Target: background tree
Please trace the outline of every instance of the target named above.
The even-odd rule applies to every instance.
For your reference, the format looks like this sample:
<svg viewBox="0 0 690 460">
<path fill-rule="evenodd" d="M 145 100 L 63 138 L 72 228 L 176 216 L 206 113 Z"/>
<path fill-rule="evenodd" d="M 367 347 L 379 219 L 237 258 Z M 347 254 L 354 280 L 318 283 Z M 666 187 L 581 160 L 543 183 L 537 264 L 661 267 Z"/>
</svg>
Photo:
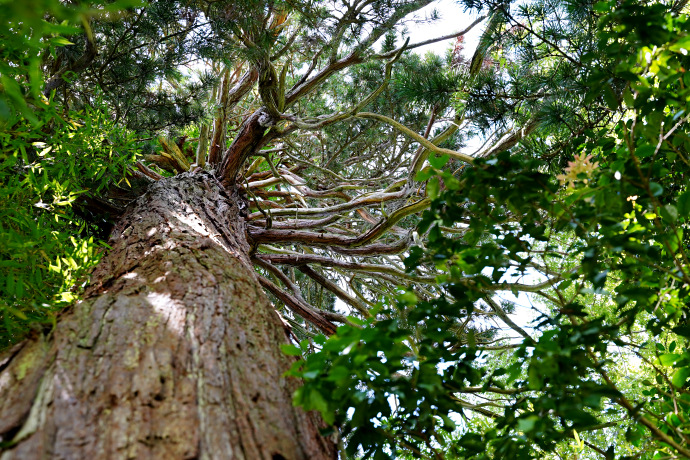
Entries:
<svg viewBox="0 0 690 460">
<path fill-rule="evenodd" d="M 478 160 L 458 178 L 443 169 L 447 159 L 433 161 L 428 175 L 446 186 L 436 193 L 417 230 L 428 233 L 425 250 L 413 249 L 406 263 L 409 270 L 427 262 L 443 269 L 442 295 L 429 302 L 408 291 L 381 311 L 388 319 L 366 323 L 363 329 L 343 327 L 329 340 L 322 339 L 322 349 L 293 367 L 293 373 L 307 380 L 296 399 L 307 408 L 317 407 L 349 436 L 348 450 L 354 455 L 444 458 L 534 458 L 576 456 L 612 458 L 689 458 L 687 426 L 687 303 L 684 223 L 687 217 L 687 192 L 682 184 L 686 163 L 685 73 L 687 22 L 683 4 L 648 4 L 634 2 L 598 3 L 590 13 L 597 20 L 596 55 L 581 56 L 589 65 L 573 82 L 586 90 L 568 123 L 535 133 L 531 141 L 490 159 Z M 504 320 L 518 338 L 483 344 L 483 333 L 468 329 L 464 340 L 457 340 L 458 324 L 481 321 L 487 311 Z M 518 322 L 492 292 L 503 289 L 532 292 L 533 323 Z M 549 173 L 555 153 L 564 148 L 576 152 L 556 181 Z M 545 22 L 528 24 L 542 43 L 565 43 Z M 534 4 L 505 18 L 526 24 Z M 586 122 L 561 145 L 566 128 L 578 119 Z M 554 103 L 541 113 L 553 118 L 563 105 Z M 573 64 L 574 56 L 561 49 L 557 54 Z M 447 235 L 443 227 L 460 229 L 461 236 Z M 543 280 L 527 287 L 519 279 Z M 566 8 L 545 10 L 565 15 Z"/>
</svg>

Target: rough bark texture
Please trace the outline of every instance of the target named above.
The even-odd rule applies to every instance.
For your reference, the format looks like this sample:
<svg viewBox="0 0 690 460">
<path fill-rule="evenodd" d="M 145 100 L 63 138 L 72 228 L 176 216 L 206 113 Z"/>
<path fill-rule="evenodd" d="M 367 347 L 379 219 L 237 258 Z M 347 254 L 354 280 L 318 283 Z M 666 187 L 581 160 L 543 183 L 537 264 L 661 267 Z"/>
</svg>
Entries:
<svg viewBox="0 0 690 460">
<path fill-rule="evenodd" d="M 261 289 L 248 258 L 245 231 L 236 206 L 213 177 L 205 173 L 188 173 L 158 182 L 132 206 L 115 229 L 110 242 L 112 249 L 96 269 L 84 299 L 61 317 L 49 337 L 40 336 L 19 345 L 0 358 L 0 460 L 49 458 L 68 459 L 136 458 L 175 459 L 335 459 L 335 445 L 318 434 L 318 418 L 292 407 L 291 396 L 295 383 L 281 377 L 292 361 L 278 350 L 287 339 L 282 323 Z"/>
</svg>

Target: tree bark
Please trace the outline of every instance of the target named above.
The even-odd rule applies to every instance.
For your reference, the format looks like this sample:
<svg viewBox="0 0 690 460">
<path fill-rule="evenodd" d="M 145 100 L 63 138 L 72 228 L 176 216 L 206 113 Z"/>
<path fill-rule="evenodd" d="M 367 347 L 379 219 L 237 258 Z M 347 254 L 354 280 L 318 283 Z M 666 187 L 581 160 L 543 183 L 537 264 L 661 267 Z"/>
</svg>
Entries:
<svg viewBox="0 0 690 460">
<path fill-rule="evenodd" d="M 334 442 L 319 435 L 319 417 L 292 407 L 291 399 L 296 382 L 281 377 L 293 360 L 280 352 L 280 344 L 286 342 L 286 330 L 260 286 L 249 259 L 245 231 L 236 202 L 210 173 L 196 172 L 158 181 L 129 208 L 110 236 L 111 250 L 95 269 L 83 300 L 61 315 L 53 332 L 24 341 L 0 358 L 0 459 L 108 459 L 112 458 L 163 459 L 331 459 L 336 457 Z"/>
</svg>

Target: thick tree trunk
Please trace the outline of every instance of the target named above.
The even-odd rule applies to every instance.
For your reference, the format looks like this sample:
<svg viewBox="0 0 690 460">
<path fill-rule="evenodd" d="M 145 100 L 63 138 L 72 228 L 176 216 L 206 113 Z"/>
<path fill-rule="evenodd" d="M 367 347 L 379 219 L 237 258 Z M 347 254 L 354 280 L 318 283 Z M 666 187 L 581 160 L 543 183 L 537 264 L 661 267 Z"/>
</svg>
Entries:
<svg viewBox="0 0 690 460">
<path fill-rule="evenodd" d="M 112 249 L 96 269 L 83 301 L 61 316 L 52 334 L 33 338 L 0 357 L 0 422 L 1 460 L 51 458 L 76 459 L 126 458 L 185 459 L 328 459 L 336 457 L 333 442 L 318 435 L 318 418 L 292 407 L 291 396 L 295 384 L 281 376 L 292 362 L 278 348 L 286 341 L 285 328 L 260 287 L 248 258 L 243 223 L 236 205 L 212 176 L 206 173 L 188 173 L 158 182 L 131 207 L 115 229 L 110 242 Z"/>
</svg>

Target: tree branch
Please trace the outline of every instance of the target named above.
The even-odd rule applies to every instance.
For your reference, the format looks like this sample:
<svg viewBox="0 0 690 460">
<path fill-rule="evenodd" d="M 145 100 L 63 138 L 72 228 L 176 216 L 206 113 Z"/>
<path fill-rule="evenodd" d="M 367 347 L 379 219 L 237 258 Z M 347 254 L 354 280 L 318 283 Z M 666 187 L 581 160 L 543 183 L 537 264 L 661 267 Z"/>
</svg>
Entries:
<svg viewBox="0 0 690 460">
<path fill-rule="evenodd" d="M 258 254 L 255 256 L 271 263 L 296 266 L 314 263 L 326 267 L 337 267 L 352 271 L 371 273 L 378 273 L 392 275 L 405 279 L 418 282 L 436 283 L 435 277 L 421 276 L 414 276 L 387 265 L 371 264 L 342 261 L 318 255 L 300 254 L 293 255 L 283 254 Z"/>
<path fill-rule="evenodd" d="M 474 158 L 465 154 L 454 150 L 438 147 L 422 136 L 394 120 L 383 115 L 366 112 L 362 112 L 355 115 L 355 117 L 365 119 L 373 119 L 388 124 L 402 133 L 418 142 L 427 149 L 431 151 L 442 155 L 445 154 L 470 164 L 473 164 Z"/>
<path fill-rule="evenodd" d="M 402 191 L 389 193 L 379 192 L 363 195 L 348 202 L 328 207 L 322 208 L 290 209 L 272 211 L 272 217 L 286 216 L 288 217 L 311 216 L 327 216 L 362 207 L 369 204 L 376 204 L 396 199 L 402 198 L 406 195 Z M 248 216 L 249 221 L 262 217 L 261 213 L 253 213 Z"/>
<path fill-rule="evenodd" d="M 229 71 L 227 71 L 222 83 L 220 105 L 218 109 L 219 112 L 216 118 L 214 127 L 213 136 L 208 156 L 208 163 L 215 166 L 221 159 L 221 154 L 223 147 L 228 114 L 231 109 L 249 92 L 258 78 L 258 71 L 254 68 L 252 68 L 244 73 L 233 87 L 229 89 Z"/>
<path fill-rule="evenodd" d="M 409 42 L 409 37 L 402 46 L 385 65 L 383 81 L 381 85 L 361 101 L 347 111 L 333 114 L 324 117 L 313 123 L 309 123 L 292 116 L 283 117 L 293 122 L 297 128 L 311 130 L 319 130 L 326 126 L 351 117 L 360 110 L 368 105 L 380 95 L 387 87 L 390 80 L 393 64 L 399 59 Z"/>
<path fill-rule="evenodd" d="M 496 142 L 489 147 L 475 155 L 476 158 L 482 158 L 492 156 L 509 149 L 516 145 L 521 140 L 533 132 L 539 125 L 539 120 L 537 115 L 534 115 L 526 124 L 520 128 L 516 128 L 506 133 Z"/>
<path fill-rule="evenodd" d="M 354 248 L 337 247 L 337 246 L 330 247 L 331 250 L 340 254 L 352 256 L 367 256 L 390 255 L 399 254 L 407 250 L 410 245 L 410 240 L 409 235 L 407 237 L 399 239 L 397 242 L 389 244 L 379 243 L 375 243 Z"/>
<path fill-rule="evenodd" d="M 85 34 L 86 43 L 84 52 L 80 58 L 57 71 L 46 83 L 43 92 L 46 97 L 49 97 L 50 93 L 67 83 L 65 79 L 66 74 L 79 72 L 87 68 L 94 60 L 98 53 L 92 38 Z"/>
<path fill-rule="evenodd" d="M 270 281 L 262 276 L 258 276 L 260 284 L 269 291 L 295 313 L 311 323 L 327 335 L 333 335 L 336 331 L 336 326 L 330 322 L 322 311 L 315 311 L 309 306 L 290 295 Z"/>
<path fill-rule="evenodd" d="M 344 302 L 352 306 L 365 317 L 371 317 L 369 310 L 365 304 L 358 299 L 350 295 L 336 284 L 332 282 L 305 264 L 297 266 L 298 269 L 308 276 L 313 279 L 322 286 L 330 291 Z"/>
<path fill-rule="evenodd" d="M 531 336 L 525 332 L 522 328 L 512 321 L 500 305 L 496 302 L 489 296 L 485 296 L 484 299 L 487 303 L 501 320 L 512 329 L 517 332 L 525 338 L 530 341 L 532 340 Z"/>
<path fill-rule="evenodd" d="M 477 25 L 487 18 L 487 14 L 479 17 L 469 26 L 461 31 L 457 32 L 447 35 L 427 40 L 409 45 L 405 49 L 410 50 L 420 47 L 465 35 L 470 31 Z M 394 50 L 383 54 L 371 56 L 374 58 L 382 58 L 386 59 L 394 55 L 397 50 Z"/>
</svg>

